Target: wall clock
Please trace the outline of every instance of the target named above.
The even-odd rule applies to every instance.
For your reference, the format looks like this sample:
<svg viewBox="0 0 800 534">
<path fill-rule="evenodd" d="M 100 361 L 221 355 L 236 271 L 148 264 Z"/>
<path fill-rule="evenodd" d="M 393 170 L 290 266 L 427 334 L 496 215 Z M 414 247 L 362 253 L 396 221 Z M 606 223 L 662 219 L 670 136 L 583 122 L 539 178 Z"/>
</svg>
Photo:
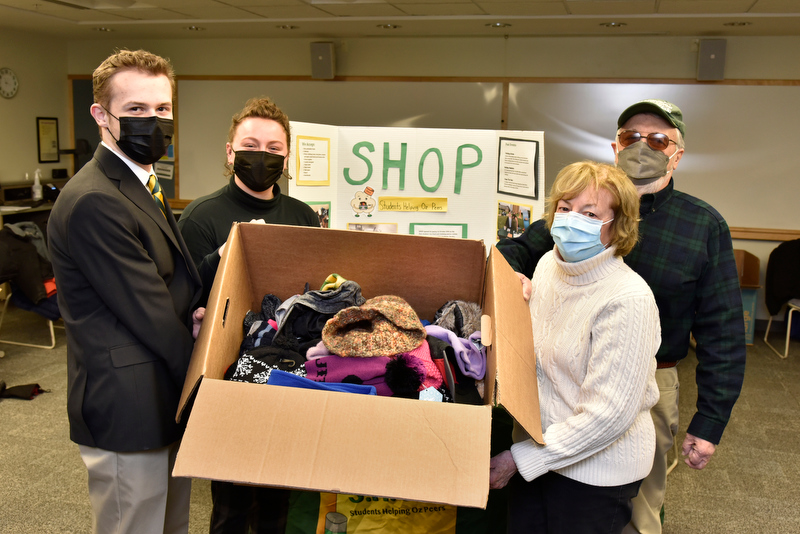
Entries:
<svg viewBox="0 0 800 534">
<path fill-rule="evenodd" d="M 0 68 L 0 96 L 7 98 L 13 98 L 17 92 L 19 86 L 16 74 L 10 68 Z"/>
</svg>

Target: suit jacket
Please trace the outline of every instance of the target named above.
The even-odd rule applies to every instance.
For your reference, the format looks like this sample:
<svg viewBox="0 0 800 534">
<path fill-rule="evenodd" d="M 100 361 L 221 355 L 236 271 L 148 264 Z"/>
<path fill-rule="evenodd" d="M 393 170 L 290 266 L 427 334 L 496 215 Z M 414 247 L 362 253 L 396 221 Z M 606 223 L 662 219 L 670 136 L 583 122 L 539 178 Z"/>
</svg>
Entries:
<svg viewBox="0 0 800 534">
<path fill-rule="evenodd" d="M 199 276 L 169 208 L 166 220 L 146 188 L 117 155 L 100 144 L 91 160 L 66 184 L 53 207 L 48 226 L 48 238 L 58 291 L 58 300 L 67 333 L 68 387 L 68 411 L 71 439 L 79 444 L 120 452 L 146 450 L 165 446 L 179 439 L 183 430 L 174 420 L 194 341 L 191 332 L 191 311 L 200 294 Z"/>
</svg>

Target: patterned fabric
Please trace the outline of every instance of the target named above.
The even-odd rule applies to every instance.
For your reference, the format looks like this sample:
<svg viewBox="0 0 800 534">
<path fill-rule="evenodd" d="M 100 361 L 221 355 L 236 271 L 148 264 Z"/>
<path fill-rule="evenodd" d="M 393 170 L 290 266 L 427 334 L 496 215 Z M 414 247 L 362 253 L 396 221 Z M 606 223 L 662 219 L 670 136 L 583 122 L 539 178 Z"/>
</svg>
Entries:
<svg viewBox="0 0 800 534">
<path fill-rule="evenodd" d="M 164 197 L 157 179 L 155 174 L 151 174 L 149 178 L 147 186 L 151 193 L 155 201 L 162 213 L 166 217 L 166 209 Z"/>
<path fill-rule="evenodd" d="M 420 346 L 426 336 L 426 332 L 416 313 L 406 301 L 398 296 L 384 295 L 367 300 L 363 305 L 349 307 L 340 311 L 326 323 L 322 331 L 322 339 L 325 345 L 333 354 L 348 357 L 390 356 L 410 351 Z"/>
<path fill-rule="evenodd" d="M 231 366 L 225 376 L 226 380 L 262 384 L 266 384 L 272 371 L 277 369 L 305 377 L 306 371 L 303 358 L 300 354 L 274 347 L 260 347 L 245 353 Z"/>
<path fill-rule="evenodd" d="M 687 355 L 691 333 L 696 340 L 698 397 L 696 413 L 688 428 L 688 433 L 717 444 L 729 419 L 732 408 L 740 393 L 745 365 L 746 352 L 742 303 L 730 232 L 726 222 L 715 209 L 704 202 L 674 189 L 674 183 L 671 179 L 669 185 L 655 194 L 644 194 L 641 199 L 640 242 L 624 260 L 651 286 L 659 308 L 662 332 L 662 343 L 656 357 L 659 362 L 676 362 Z M 555 245 L 541 219 L 534 223 L 518 238 L 503 240 L 496 246 L 514 269 L 530 277 L 539 259 Z"/>
</svg>

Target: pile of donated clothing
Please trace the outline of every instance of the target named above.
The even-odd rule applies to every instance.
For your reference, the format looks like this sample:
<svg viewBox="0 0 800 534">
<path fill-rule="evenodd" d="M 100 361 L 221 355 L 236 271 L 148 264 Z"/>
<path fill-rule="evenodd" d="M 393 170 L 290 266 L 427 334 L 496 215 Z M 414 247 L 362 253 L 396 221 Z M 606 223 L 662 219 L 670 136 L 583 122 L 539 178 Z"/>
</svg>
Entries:
<svg viewBox="0 0 800 534">
<path fill-rule="evenodd" d="M 444 303 L 431 320 L 423 322 L 409 304 L 399 296 L 384 295 L 365 300 L 358 282 L 331 273 L 318 291 L 307 289 L 283 301 L 273 294 L 263 296 L 260 311 L 248 311 L 243 322 L 244 336 L 237 359 L 226 371 L 224 379 L 252 383 L 286 385 L 466 404 L 482 404 L 482 389 L 486 363 L 485 347 L 480 342 L 480 306 L 476 303 L 455 300 Z"/>
</svg>

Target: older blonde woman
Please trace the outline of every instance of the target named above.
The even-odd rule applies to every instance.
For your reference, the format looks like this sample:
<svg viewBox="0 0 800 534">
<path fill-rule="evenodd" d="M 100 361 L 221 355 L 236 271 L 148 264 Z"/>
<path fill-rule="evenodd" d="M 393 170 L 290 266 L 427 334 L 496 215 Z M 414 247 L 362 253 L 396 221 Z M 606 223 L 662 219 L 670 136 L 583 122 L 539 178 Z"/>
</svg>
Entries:
<svg viewBox="0 0 800 534">
<path fill-rule="evenodd" d="M 578 162 L 565 167 L 556 178 L 547 201 L 546 223 L 557 245 L 541 259 L 533 275 L 530 305 L 545 445 L 534 443 L 519 426 L 514 429 L 514 446 L 491 459 L 491 488 L 501 488 L 510 483 L 509 532 L 570 533 L 619 533 L 631 518 L 631 501 L 652 465 L 656 438 L 650 412 L 659 395 L 654 375 L 657 364 L 654 357 L 661 341 L 658 310 L 650 287 L 621 260 L 638 242 L 638 192 L 624 173 L 612 166 L 591 162 Z"/>
</svg>

